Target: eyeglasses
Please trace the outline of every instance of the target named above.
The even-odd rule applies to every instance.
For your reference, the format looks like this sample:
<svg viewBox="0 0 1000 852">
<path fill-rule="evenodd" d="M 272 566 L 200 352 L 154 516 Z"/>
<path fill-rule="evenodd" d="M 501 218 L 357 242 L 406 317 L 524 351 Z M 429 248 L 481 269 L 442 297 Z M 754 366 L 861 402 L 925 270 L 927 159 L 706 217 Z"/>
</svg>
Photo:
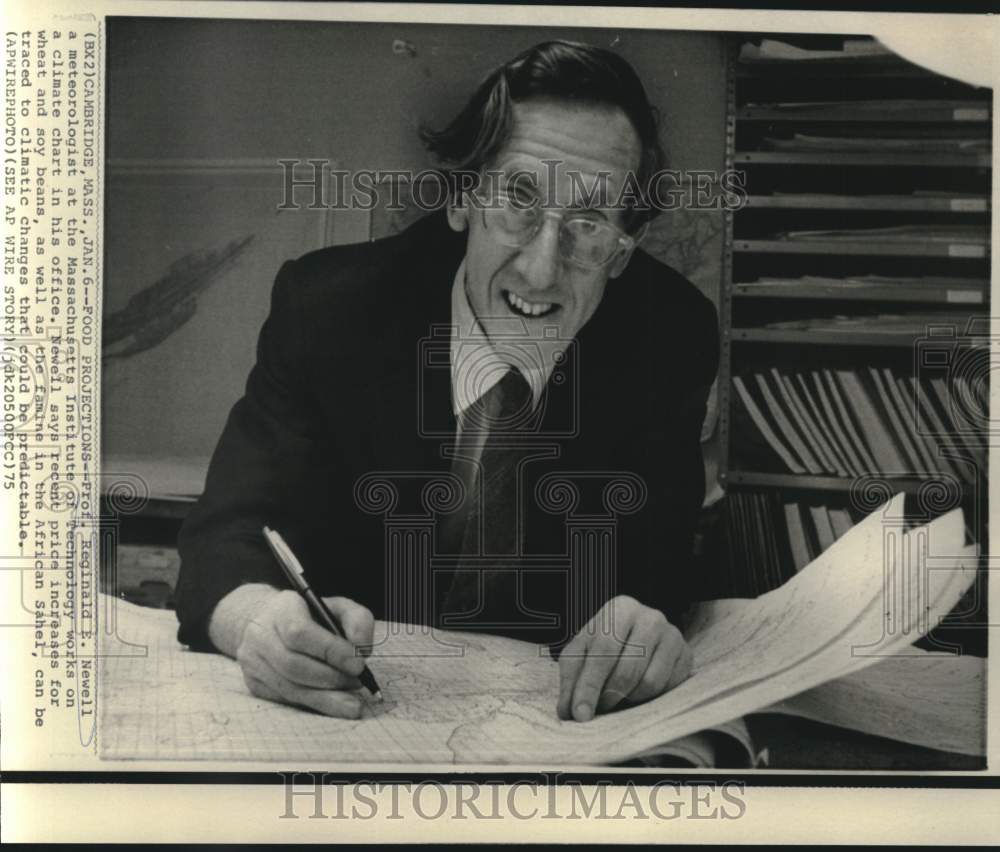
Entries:
<svg viewBox="0 0 1000 852">
<path fill-rule="evenodd" d="M 559 249 L 563 258 L 583 268 L 595 269 L 608 265 L 617 255 L 633 250 L 641 238 L 633 238 L 609 223 L 587 216 L 567 214 L 563 211 L 543 210 L 539 204 L 526 202 L 502 192 L 489 199 L 481 199 L 483 225 L 499 243 L 509 247 L 522 247 L 533 240 L 547 217 L 555 217 L 560 220 Z"/>
</svg>

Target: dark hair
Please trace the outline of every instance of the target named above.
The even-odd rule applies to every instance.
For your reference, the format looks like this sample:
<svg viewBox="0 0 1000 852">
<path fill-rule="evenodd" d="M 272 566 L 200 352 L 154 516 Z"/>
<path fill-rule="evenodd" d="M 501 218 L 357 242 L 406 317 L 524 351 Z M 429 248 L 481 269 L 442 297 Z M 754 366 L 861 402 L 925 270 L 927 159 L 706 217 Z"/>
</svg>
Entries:
<svg viewBox="0 0 1000 852">
<path fill-rule="evenodd" d="M 491 72 L 482 82 L 464 107 L 451 123 L 439 130 L 423 127 L 419 133 L 427 149 L 442 162 L 450 165 L 454 171 L 479 171 L 492 162 L 511 135 L 512 104 L 535 98 L 549 98 L 620 107 L 636 131 L 641 145 L 641 155 L 637 175 L 641 204 L 628 210 L 626 216 L 627 228 L 634 231 L 657 212 L 646 195 L 650 178 L 663 167 L 664 155 L 659 140 L 656 111 L 651 105 L 638 75 L 626 60 L 612 51 L 580 43 L 565 41 L 549 41 L 534 46 Z"/>
</svg>

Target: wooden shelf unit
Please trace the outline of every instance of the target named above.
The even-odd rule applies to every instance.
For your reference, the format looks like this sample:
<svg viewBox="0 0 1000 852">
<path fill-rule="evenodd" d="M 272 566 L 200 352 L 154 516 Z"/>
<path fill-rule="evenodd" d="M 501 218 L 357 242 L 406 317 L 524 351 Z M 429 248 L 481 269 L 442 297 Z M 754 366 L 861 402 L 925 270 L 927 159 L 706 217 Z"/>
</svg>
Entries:
<svg viewBox="0 0 1000 852">
<path fill-rule="evenodd" d="M 916 348 L 926 332 L 876 324 L 876 315 L 941 312 L 943 323 L 967 311 L 969 319 L 989 315 L 990 170 L 993 156 L 979 141 L 990 131 L 989 92 L 944 79 L 894 56 L 868 56 L 839 60 L 738 60 L 741 37 L 735 36 L 729 56 L 726 167 L 744 172 L 746 196 L 743 206 L 727 210 L 721 299 L 722 353 L 719 388 L 721 454 L 719 479 L 727 493 L 759 493 L 847 508 L 860 481 L 875 478 L 896 490 L 919 496 L 935 479 L 870 470 L 864 478 L 792 473 L 775 450 L 771 464 L 761 464 L 763 437 L 752 449 L 747 442 L 747 418 L 732 382 L 735 375 L 750 376 L 776 368 L 783 376 L 829 364 L 856 364 L 859 370 L 891 363 L 905 382 L 917 368 Z M 982 229 L 983 239 L 916 235 L 911 241 L 861 237 L 790 239 L 782 235 L 795 231 L 903 227 L 947 228 L 954 225 Z M 865 79 L 880 87 L 869 96 L 884 101 L 886 91 L 896 92 L 903 107 L 876 112 L 856 104 L 832 102 L 841 79 L 851 92 L 865 92 Z M 793 149 L 799 136 L 844 137 L 843 149 L 818 150 L 814 138 Z M 822 327 L 822 318 L 865 316 L 872 327 Z M 933 148 L 935 139 L 949 140 L 937 150 L 901 150 L 878 139 L 932 140 L 913 147 Z M 963 506 L 973 502 L 985 518 L 985 500 L 974 500 L 964 481 Z M 769 327 L 772 322 L 818 321 L 803 328 Z M 947 150 L 967 134 L 974 151 Z M 792 404 L 784 399 L 786 419 L 796 426 Z M 972 523 L 967 509 L 967 522 L 982 533 L 985 553 L 985 524 Z M 988 345 L 985 337 L 966 343 L 970 349 Z M 909 288 L 900 281 L 927 275 Z M 947 478 L 947 466 L 939 455 L 942 478 Z M 799 100 L 809 107 L 780 106 Z M 836 279 L 854 279 L 841 287 Z M 942 107 L 941 98 L 957 101 Z"/>
</svg>

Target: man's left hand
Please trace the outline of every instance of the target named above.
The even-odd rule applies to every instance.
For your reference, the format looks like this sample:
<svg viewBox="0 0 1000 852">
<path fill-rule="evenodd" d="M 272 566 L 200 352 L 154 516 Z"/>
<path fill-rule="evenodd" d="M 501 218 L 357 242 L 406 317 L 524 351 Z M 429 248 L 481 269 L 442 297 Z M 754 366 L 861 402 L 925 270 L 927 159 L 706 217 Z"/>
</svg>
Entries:
<svg viewBox="0 0 1000 852">
<path fill-rule="evenodd" d="M 662 612 L 644 605 L 629 596 L 618 596 L 608 601 L 564 648 L 559 658 L 560 676 L 560 694 L 557 707 L 558 718 L 588 721 L 597 713 L 611 710 L 626 699 L 631 704 L 644 702 L 677 686 L 691 674 L 692 652 L 678 629 L 670 623 Z"/>
</svg>

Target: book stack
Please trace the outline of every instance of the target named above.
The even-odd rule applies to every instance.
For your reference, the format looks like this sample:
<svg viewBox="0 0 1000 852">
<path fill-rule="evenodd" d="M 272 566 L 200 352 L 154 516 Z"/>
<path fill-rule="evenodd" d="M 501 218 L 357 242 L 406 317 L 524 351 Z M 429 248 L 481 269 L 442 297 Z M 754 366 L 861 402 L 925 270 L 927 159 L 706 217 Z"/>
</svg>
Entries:
<svg viewBox="0 0 1000 852">
<path fill-rule="evenodd" d="M 985 444 L 975 429 L 977 412 L 985 420 L 988 389 L 984 383 L 966 375 L 919 377 L 888 367 L 872 366 L 855 369 L 821 368 L 801 371 L 779 366 L 731 378 L 738 410 L 754 431 L 744 437 L 756 464 L 789 473 L 854 478 L 875 473 L 891 476 L 923 476 L 948 473 L 962 483 L 973 484 L 977 470 L 986 472 Z"/>
<path fill-rule="evenodd" d="M 725 516 L 730 565 L 734 566 L 733 575 L 727 578 L 729 593 L 737 597 L 754 597 L 782 585 L 823 553 L 852 528 L 854 521 L 846 508 L 794 499 L 777 491 L 757 492 L 735 491 L 727 495 Z"/>
<path fill-rule="evenodd" d="M 792 501 L 783 503 L 784 527 L 788 537 L 794 571 L 799 572 L 850 530 L 854 523 L 847 509 L 821 505 L 812 505 Z"/>
</svg>

